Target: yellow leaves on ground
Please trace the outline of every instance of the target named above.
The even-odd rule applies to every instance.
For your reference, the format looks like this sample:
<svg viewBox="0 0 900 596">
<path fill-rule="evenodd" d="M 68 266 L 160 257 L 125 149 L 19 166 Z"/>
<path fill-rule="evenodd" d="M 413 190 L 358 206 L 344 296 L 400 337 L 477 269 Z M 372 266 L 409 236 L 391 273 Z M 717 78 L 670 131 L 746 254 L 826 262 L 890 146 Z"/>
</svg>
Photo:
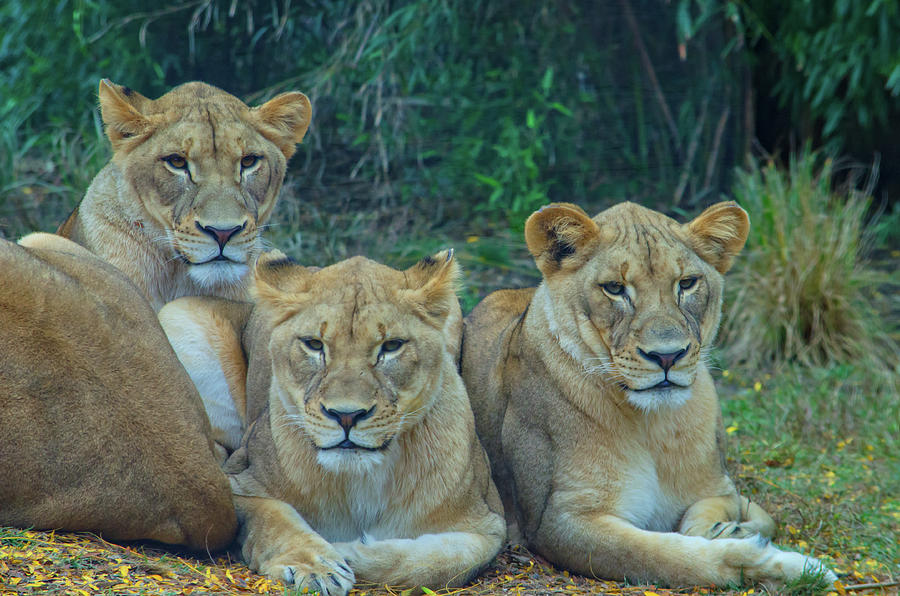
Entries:
<svg viewBox="0 0 900 596">
<path fill-rule="evenodd" d="M 89 596 L 99 593 L 113 593 L 124 596 L 135 594 L 244 594 L 283 593 L 283 584 L 255 575 L 243 566 L 222 569 L 229 561 L 219 560 L 212 565 L 165 554 L 146 555 L 141 548 L 131 548 L 110 544 L 93 535 L 9 530 L 0 535 L 0 594 L 32 594 L 55 593 Z"/>
</svg>

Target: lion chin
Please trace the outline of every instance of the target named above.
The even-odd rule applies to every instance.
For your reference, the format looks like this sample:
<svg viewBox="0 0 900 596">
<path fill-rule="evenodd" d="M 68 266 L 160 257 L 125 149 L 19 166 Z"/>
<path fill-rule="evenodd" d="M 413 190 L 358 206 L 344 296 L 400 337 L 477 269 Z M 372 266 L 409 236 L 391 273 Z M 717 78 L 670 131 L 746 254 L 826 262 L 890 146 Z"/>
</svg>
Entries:
<svg viewBox="0 0 900 596">
<path fill-rule="evenodd" d="M 669 386 L 657 388 L 653 387 L 645 390 L 627 390 L 626 393 L 627 400 L 630 404 L 639 409 L 646 412 L 668 409 L 674 410 L 683 406 L 692 397 L 692 391 L 690 387 Z"/>
<path fill-rule="evenodd" d="M 320 449 L 317 454 L 317 463 L 328 471 L 334 473 L 361 475 L 368 475 L 384 464 L 386 454 L 382 451 L 375 451 L 363 449 L 351 449 L 334 448 L 330 449 Z"/>
<path fill-rule="evenodd" d="M 222 260 L 214 260 L 209 262 L 191 265 L 188 270 L 188 274 L 192 281 L 199 286 L 210 289 L 227 286 L 242 284 L 250 268 L 245 264 Z"/>
</svg>

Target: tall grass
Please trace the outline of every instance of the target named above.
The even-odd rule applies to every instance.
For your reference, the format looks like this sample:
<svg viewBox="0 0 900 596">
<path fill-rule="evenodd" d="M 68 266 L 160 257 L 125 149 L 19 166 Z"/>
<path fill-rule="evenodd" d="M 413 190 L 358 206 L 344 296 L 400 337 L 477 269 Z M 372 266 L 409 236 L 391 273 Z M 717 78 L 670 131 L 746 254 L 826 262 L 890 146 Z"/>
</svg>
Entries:
<svg viewBox="0 0 900 596">
<path fill-rule="evenodd" d="M 747 247 L 730 279 L 727 313 L 720 337 L 730 359 L 751 367 L 776 365 L 791 361 L 806 365 L 827 366 L 851 361 L 864 362 L 889 377 L 900 371 L 897 360 L 898 348 L 890 336 L 890 326 L 897 322 L 884 320 L 873 305 L 873 295 L 880 285 L 896 286 L 899 281 L 896 270 L 892 273 L 876 271 L 866 260 L 873 239 L 871 229 L 867 224 L 872 180 L 864 181 L 852 170 L 845 184 L 838 186 L 835 161 L 818 153 L 806 149 L 792 156 L 786 171 L 770 161 L 738 174 L 733 196 L 750 214 L 751 229 Z"/>
</svg>

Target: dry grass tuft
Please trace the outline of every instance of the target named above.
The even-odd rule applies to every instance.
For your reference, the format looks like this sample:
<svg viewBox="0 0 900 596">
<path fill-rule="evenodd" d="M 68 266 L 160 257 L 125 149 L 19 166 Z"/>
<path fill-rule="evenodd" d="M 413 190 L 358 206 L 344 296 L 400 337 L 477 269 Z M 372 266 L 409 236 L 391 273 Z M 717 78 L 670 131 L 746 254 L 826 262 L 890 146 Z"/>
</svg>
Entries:
<svg viewBox="0 0 900 596">
<path fill-rule="evenodd" d="M 806 149 L 791 158 L 787 172 L 770 162 L 739 174 L 734 193 L 737 201 L 750 213 L 751 229 L 747 246 L 730 277 L 728 303 L 720 340 L 730 360 L 751 368 L 789 362 L 820 366 L 852 361 L 866 362 L 887 377 L 895 374 L 896 359 L 883 356 L 899 352 L 873 302 L 873 296 L 880 285 L 900 283 L 896 275 L 877 271 L 868 265 L 865 258 L 872 242 L 872 226 L 865 226 L 870 204 L 867 188 L 856 190 L 852 174 L 844 189 L 835 190 L 835 162 Z"/>
</svg>

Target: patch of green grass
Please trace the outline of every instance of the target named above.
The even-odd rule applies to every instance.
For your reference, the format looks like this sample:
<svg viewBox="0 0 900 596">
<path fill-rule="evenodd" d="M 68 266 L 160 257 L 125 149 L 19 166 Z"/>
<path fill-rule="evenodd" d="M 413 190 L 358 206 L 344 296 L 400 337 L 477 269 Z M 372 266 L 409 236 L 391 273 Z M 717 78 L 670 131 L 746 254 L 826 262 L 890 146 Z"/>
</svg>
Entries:
<svg viewBox="0 0 900 596">
<path fill-rule="evenodd" d="M 865 365 L 849 365 L 827 369 L 791 365 L 775 376 L 746 377 L 724 369 L 720 383 L 723 417 L 729 438 L 728 451 L 729 467 L 741 491 L 760 504 L 778 521 L 780 545 L 822 558 L 840 574 L 845 585 L 876 581 L 878 577 L 900 573 L 900 548 L 895 537 L 900 535 L 900 410 L 895 390 L 882 383 L 874 383 Z M 796 594 L 814 593 L 808 581 L 789 588 Z"/>
</svg>

